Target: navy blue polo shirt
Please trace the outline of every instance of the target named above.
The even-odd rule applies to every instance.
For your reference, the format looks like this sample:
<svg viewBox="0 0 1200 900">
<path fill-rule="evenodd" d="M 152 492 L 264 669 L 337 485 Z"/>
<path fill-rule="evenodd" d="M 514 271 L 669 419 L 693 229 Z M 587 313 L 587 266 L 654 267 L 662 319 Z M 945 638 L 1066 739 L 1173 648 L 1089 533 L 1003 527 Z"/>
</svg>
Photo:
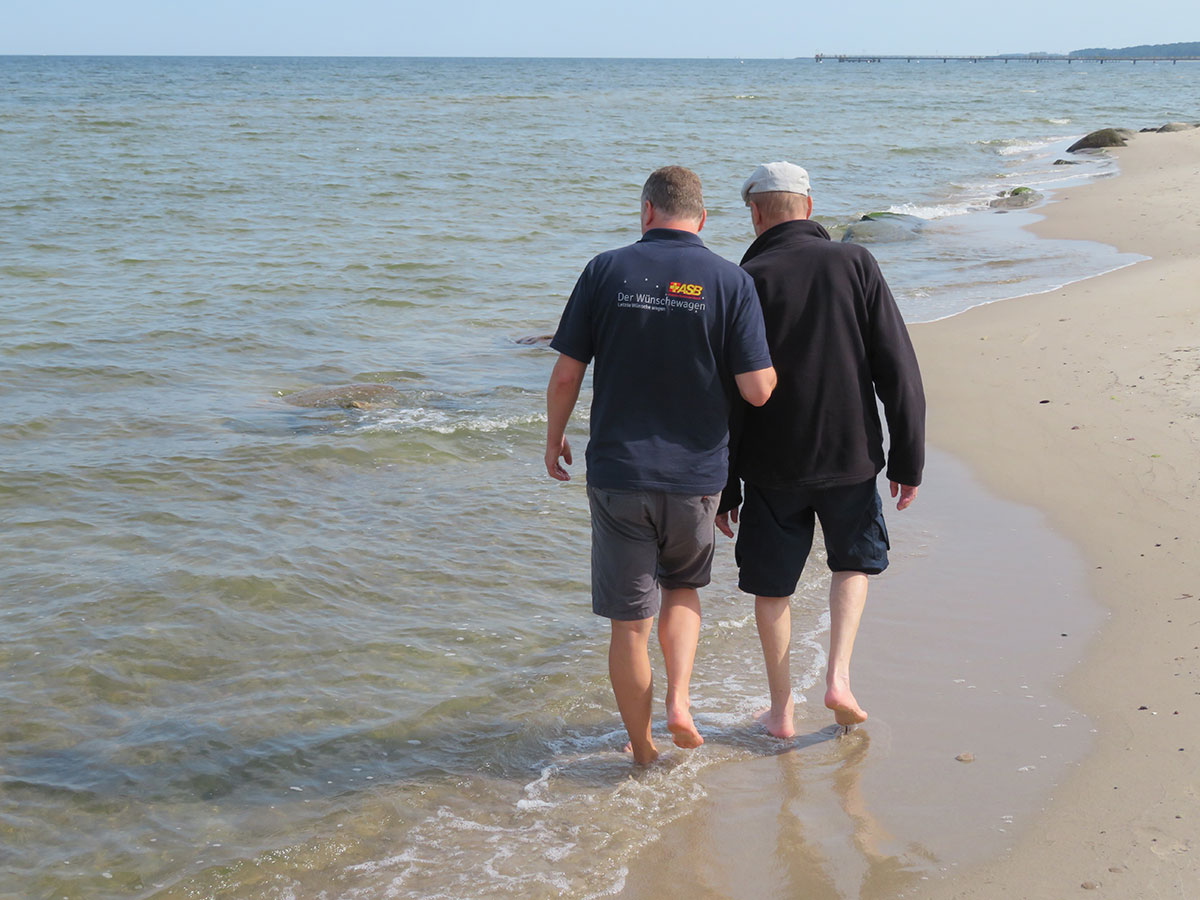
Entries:
<svg viewBox="0 0 1200 900">
<path fill-rule="evenodd" d="M 771 366 L 761 310 L 752 278 L 740 267 L 712 253 L 695 233 L 651 228 L 637 243 L 595 256 L 584 269 L 568 301 L 551 347 L 585 364 L 595 360 L 589 442 L 586 455 L 588 484 L 608 490 L 651 490 L 698 495 L 719 492 L 726 484 L 728 461 L 728 415 L 737 375 Z"/>
</svg>

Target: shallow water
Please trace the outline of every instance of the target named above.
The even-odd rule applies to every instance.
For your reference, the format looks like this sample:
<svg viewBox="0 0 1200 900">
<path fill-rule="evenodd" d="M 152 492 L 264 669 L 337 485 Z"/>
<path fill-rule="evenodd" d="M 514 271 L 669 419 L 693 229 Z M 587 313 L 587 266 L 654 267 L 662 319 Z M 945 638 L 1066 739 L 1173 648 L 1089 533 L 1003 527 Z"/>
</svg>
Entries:
<svg viewBox="0 0 1200 900">
<path fill-rule="evenodd" d="M 482 882 L 489 896 L 581 896 L 605 890 L 662 825 L 688 809 L 697 769 L 751 750 L 745 719 L 762 698 L 753 626 L 724 556 L 708 596 L 698 718 L 721 747 L 629 779 L 604 668 L 605 626 L 587 613 L 587 521 L 581 481 L 553 485 L 542 472 L 543 392 L 551 354 L 514 340 L 551 331 L 577 273 L 592 253 L 636 238 L 637 190 L 650 169 L 674 161 L 694 166 L 707 184 L 709 246 L 736 260 L 752 236 L 736 188 L 757 162 L 785 156 L 811 169 L 820 219 L 835 229 L 874 209 L 909 211 L 931 219 L 918 241 L 873 246 L 910 321 L 1054 285 L 1131 261 L 1100 246 L 1035 240 L 1015 227 L 1033 214 L 984 211 L 997 189 L 1111 172 L 1105 160 L 1054 168 L 1069 139 L 1102 124 L 1149 125 L 1189 115 L 1193 67 L 849 66 L 805 61 L 349 60 L 0 57 L 0 418 L 3 598 L 0 661 L 0 893 L 43 897 L 244 896 L 467 896 Z M 292 407 L 282 394 L 350 381 L 391 384 L 395 398 L 367 409 Z M 797 600 L 798 671 L 819 672 L 824 585 L 815 568 Z M 587 395 L 571 432 L 582 457 Z"/>
</svg>

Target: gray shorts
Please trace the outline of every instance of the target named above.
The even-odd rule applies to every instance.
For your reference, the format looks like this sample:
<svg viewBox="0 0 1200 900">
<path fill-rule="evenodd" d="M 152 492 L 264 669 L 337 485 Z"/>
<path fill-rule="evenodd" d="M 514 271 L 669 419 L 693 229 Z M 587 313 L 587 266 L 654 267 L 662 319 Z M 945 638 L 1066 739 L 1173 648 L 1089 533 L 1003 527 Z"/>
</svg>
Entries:
<svg viewBox="0 0 1200 900">
<path fill-rule="evenodd" d="M 610 491 L 587 486 L 592 524 L 592 586 L 593 610 L 597 615 L 618 620 L 640 620 L 656 615 L 660 605 L 659 589 L 701 588 L 709 583 L 715 543 L 714 519 L 720 494 L 699 496 L 650 491 Z"/>
</svg>

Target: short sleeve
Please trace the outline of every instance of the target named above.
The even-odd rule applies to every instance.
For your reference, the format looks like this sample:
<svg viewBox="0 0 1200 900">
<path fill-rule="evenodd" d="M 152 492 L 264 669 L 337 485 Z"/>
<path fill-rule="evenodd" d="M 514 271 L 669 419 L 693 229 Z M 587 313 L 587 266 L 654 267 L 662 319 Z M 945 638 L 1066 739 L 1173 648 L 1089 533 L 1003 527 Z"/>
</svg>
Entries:
<svg viewBox="0 0 1200 900">
<path fill-rule="evenodd" d="M 752 279 L 746 275 L 742 289 L 738 293 L 733 309 L 727 352 L 727 357 L 730 371 L 734 376 L 771 367 L 772 362 L 766 337 L 762 308 Z"/>
<path fill-rule="evenodd" d="M 590 363 L 594 355 L 594 346 L 591 316 L 592 278 L 593 262 L 588 264 L 579 277 L 564 309 L 557 329 L 550 345 L 552 349 L 583 363 Z"/>
</svg>

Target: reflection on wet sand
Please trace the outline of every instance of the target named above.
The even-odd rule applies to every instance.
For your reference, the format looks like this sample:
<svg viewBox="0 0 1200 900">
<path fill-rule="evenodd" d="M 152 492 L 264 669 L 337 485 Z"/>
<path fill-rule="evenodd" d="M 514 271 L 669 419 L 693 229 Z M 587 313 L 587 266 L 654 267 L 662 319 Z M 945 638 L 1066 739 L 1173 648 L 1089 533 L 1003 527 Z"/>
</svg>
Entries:
<svg viewBox="0 0 1200 900">
<path fill-rule="evenodd" d="M 917 884 L 933 867 L 933 855 L 919 845 L 901 842 L 884 829 L 868 805 L 861 783 L 872 744 L 869 732 L 861 727 L 845 735 L 835 725 L 776 744 L 779 749 L 753 760 L 724 765 L 700 777 L 706 793 L 693 814 L 672 828 L 656 846 L 647 849 L 632 866 L 621 898 L 641 897 L 652 884 L 658 888 L 655 896 L 669 898 L 804 898 L 808 900 L 893 900 Z"/>
</svg>

